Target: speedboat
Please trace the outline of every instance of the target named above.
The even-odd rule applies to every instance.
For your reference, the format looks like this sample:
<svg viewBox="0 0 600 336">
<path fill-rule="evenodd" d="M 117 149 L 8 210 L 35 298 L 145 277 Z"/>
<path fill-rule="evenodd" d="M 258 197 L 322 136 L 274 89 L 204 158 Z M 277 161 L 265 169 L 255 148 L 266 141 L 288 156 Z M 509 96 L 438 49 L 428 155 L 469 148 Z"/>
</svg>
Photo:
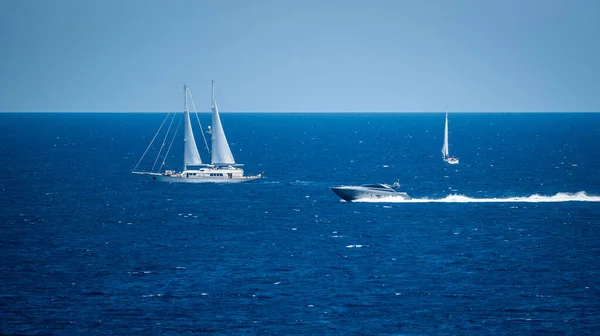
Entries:
<svg viewBox="0 0 600 336">
<path fill-rule="evenodd" d="M 361 199 L 377 199 L 395 197 L 401 198 L 408 201 L 410 198 L 406 192 L 399 192 L 394 189 L 399 187 L 399 184 L 395 183 L 393 187 L 387 184 L 368 184 L 357 186 L 346 186 L 332 187 L 331 190 L 344 200 L 349 202 Z"/>
</svg>

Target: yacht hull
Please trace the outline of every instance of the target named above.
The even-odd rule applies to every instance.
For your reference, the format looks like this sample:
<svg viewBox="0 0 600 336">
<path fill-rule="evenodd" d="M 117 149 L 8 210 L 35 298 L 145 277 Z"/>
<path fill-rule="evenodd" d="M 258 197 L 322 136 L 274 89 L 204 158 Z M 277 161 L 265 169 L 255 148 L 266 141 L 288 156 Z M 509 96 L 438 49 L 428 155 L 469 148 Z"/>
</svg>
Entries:
<svg viewBox="0 0 600 336">
<path fill-rule="evenodd" d="M 449 158 L 444 159 L 445 162 L 449 164 L 458 164 L 459 162 L 458 158 L 451 157 Z"/>
<path fill-rule="evenodd" d="M 151 178 L 156 181 L 160 182 L 177 183 L 239 183 L 252 181 L 262 178 L 259 175 L 255 176 L 249 176 L 228 178 L 220 177 L 195 177 L 175 176 L 171 176 L 165 175 L 159 174 L 161 175 L 152 175 Z"/>
<path fill-rule="evenodd" d="M 371 190 L 367 188 L 359 187 L 352 187 L 344 186 L 342 187 L 332 187 L 331 190 L 337 195 L 344 200 L 349 202 L 361 199 L 377 199 L 393 197 L 394 198 L 401 198 L 407 200 L 411 198 L 404 192 L 395 192 L 385 191 Z"/>
<path fill-rule="evenodd" d="M 143 172 L 133 172 L 136 174 L 148 175 L 153 181 L 172 183 L 239 183 L 253 181 L 262 178 L 262 174 L 247 176 L 243 176 L 241 170 L 203 170 L 197 170 L 187 171 L 183 173 L 173 173 L 169 172 L 165 173 Z"/>
</svg>

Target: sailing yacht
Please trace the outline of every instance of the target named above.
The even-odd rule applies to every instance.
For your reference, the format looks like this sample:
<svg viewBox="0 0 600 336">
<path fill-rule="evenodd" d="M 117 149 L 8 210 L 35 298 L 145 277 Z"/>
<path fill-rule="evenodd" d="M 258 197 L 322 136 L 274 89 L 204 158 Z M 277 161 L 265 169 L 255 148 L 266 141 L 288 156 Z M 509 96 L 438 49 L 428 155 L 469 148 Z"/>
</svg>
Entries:
<svg viewBox="0 0 600 336">
<path fill-rule="evenodd" d="M 250 181 L 262 178 L 262 173 L 257 175 L 245 176 L 241 164 L 237 164 L 234 159 L 225 135 L 214 96 L 214 81 L 212 81 L 212 115 L 211 142 L 212 147 L 210 164 L 204 164 L 199 153 L 194 136 L 187 102 L 188 94 L 192 97 L 186 84 L 184 88 L 185 93 L 184 104 L 184 156 L 183 169 L 180 173 L 173 170 L 165 170 L 164 172 L 137 172 L 134 167 L 133 173 L 150 175 L 153 180 L 164 182 L 189 183 L 203 183 L 207 182 L 220 183 L 236 183 Z M 158 170 L 159 171 L 165 166 L 165 161 L 169 150 L 164 156 L 163 163 Z M 147 152 L 158 133 L 157 133 L 145 152 Z M 204 139 L 208 150 L 208 145 L 205 138 Z M 144 154 L 138 163 L 139 164 L 146 153 Z"/>
<path fill-rule="evenodd" d="M 444 132 L 444 143 L 442 149 L 441 148 L 442 156 L 443 160 L 449 164 L 457 164 L 459 163 L 459 159 L 455 157 L 451 157 L 449 154 L 448 130 L 448 112 L 446 107 L 445 131 Z"/>
</svg>

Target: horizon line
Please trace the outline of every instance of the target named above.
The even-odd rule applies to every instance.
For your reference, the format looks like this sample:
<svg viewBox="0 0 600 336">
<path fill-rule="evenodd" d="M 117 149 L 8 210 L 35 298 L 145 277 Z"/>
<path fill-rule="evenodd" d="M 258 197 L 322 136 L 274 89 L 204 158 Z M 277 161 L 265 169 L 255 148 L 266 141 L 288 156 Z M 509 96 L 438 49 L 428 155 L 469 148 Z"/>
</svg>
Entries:
<svg viewBox="0 0 600 336">
<path fill-rule="evenodd" d="M 479 114 L 508 113 L 594 113 L 600 113 L 600 111 L 449 111 L 443 110 L 441 111 L 219 111 L 220 114 L 238 113 L 257 114 L 421 114 L 444 113 Z M 147 114 L 154 113 L 158 114 L 167 113 L 183 113 L 183 111 L 97 111 L 0 111 L 0 114 L 16 114 L 21 113 L 25 114 L 32 113 L 58 113 L 81 114 L 116 114 L 120 113 L 127 114 Z M 211 113 L 211 111 L 196 111 L 196 113 Z"/>
</svg>

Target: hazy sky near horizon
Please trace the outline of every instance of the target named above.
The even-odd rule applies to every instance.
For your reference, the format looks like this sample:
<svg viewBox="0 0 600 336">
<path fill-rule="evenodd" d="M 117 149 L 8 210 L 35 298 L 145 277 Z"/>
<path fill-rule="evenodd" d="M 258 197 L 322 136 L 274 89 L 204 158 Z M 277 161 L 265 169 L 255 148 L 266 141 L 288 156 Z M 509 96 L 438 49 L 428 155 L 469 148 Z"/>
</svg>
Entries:
<svg viewBox="0 0 600 336">
<path fill-rule="evenodd" d="M 447 103 L 450 111 L 485 112 L 580 111 L 600 111 L 600 0 L 413 0 L 266 0 L 180 1 L 124 0 L 83 1 L 77 0 L 0 1 L 0 112 L 38 111 L 91 111 L 98 112 L 179 111 L 182 106 L 182 87 L 185 82 L 191 88 L 199 111 L 210 110 L 210 81 L 215 79 L 217 100 L 221 111 L 287 112 L 338 111 L 362 112 L 442 111 Z"/>
</svg>

